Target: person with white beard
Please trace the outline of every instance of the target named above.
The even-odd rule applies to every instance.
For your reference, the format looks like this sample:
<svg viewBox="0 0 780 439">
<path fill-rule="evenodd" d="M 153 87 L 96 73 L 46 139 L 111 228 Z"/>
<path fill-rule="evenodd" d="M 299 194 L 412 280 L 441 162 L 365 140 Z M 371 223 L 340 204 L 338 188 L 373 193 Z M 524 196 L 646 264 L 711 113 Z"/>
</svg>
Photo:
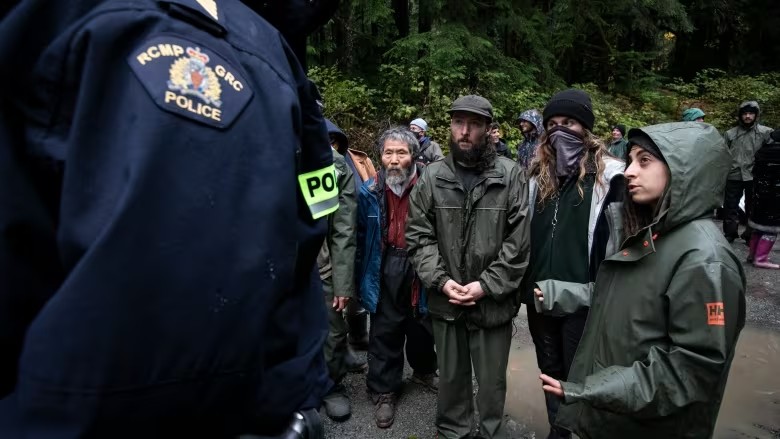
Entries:
<svg viewBox="0 0 780 439">
<path fill-rule="evenodd" d="M 375 407 L 375 420 L 378 427 L 387 428 L 393 424 L 397 398 L 402 386 L 405 347 L 406 358 L 413 370 L 412 381 L 434 392 L 438 388 L 437 365 L 431 321 L 428 316 L 426 293 L 407 256 L 405 234 L 410 194 L 424 168 L 413 160 L 419 150 L 419 144 L 413 133 L 404 127 L 395 127 L 384 132 L 378 142 L 382 168 L 376 177 L 369 180 L 361 188 L 358 200 L 358 265 L 362 305 L 371 313 L 369 338 L 367 387 Z"/>
</svg>

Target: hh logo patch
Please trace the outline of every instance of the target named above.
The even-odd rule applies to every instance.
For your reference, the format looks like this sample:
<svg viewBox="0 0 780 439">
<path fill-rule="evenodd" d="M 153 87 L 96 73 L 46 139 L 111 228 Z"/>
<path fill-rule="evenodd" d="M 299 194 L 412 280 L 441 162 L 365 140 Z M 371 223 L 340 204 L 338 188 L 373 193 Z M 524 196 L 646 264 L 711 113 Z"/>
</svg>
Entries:
<svg viewBox="0 0 780 439">
<path fill-rule="evenodd" d="M 217 54 L 196 43 L 177 37 L 157 37 L 145 43 L 128 58 L 130 66 L 157 105 L 166 110 L 206 124 L 222 128 L 229 126 L 241 112 L 252 97 L 252 93 L 241 74 Z"/>
<path fill-rule="evenodd" d="M 723 302 L 714 302 L 706 304 L 707 312 L 707 319 L 708 325 L 725 326 L 725 314 L 724 309 Z"/>
</svg>

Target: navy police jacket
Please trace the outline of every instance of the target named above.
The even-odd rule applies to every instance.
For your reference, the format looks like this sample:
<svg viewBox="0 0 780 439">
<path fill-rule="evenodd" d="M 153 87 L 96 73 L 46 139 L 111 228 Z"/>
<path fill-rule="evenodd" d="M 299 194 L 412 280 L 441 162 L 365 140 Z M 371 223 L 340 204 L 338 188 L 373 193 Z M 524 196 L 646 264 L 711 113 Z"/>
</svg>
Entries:
<svg viewBox="0 0 780 439">
<path fill-rule="evenodd" d="M 274 28 L 238 0 L 73 0 L 23 0 L 0 21 L 0 77 L 4 85 L 0 98 L 0 438 L 171 437 L 227 437 L 250 432 L 269 434 L 282 428 L 295 410 L 317 406 L 327 377 L 321 350 L 327 330 L 315 260 L 327 227 L 320 218 L 335 209 L 331 152 L 315 92 L 288 46 Z"/>
</svg>

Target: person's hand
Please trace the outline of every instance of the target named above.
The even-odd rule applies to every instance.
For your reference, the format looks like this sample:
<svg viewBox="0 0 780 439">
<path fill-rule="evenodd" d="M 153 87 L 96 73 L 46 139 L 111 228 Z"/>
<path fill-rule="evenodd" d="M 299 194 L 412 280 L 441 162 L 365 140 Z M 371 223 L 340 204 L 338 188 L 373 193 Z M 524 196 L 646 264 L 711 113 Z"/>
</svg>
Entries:
<svg viewBox="0 0 780 439">
<path fill-rule="evenodd" d="M 475 281 L 464 286 L 466 293 L 462 300 L 462 305 L 467 306 L 471 306 L 475 305 L 477 301 L 486 295 L 479 281 Z"/>
<path fill-rule="evenodd" d="M 540 289 L 536 288 L 535 287 L 534 292 L 536 298 L 539 302 L 543 302 L 544 300 L 544 295 L 542 291 Z"/>
<path fill-rule="evenodd" d="M 442 292 L 449 297 L 449 302 L 458 305 L 464 305 L 463 300 L 468 291 L 465 287 L 451 279 L 446 282 L 442 288 Z"/>
<path fill-rule="evenodd" d="M 564 398 L 564 393 L 560 381 L 557 380 L 545 374 L 541 374 L 540 378 L 543 384 L 543 390 L 548 393 L 552 394 L 560 398 Z"/>
<path fill-rule="evenodd" d="M 349 297 L 344 297 L 334 296 L 332 306 L 336 312 L 340 312 L 344 310 L 346 307 L 349 300 Z"/>
</svg>

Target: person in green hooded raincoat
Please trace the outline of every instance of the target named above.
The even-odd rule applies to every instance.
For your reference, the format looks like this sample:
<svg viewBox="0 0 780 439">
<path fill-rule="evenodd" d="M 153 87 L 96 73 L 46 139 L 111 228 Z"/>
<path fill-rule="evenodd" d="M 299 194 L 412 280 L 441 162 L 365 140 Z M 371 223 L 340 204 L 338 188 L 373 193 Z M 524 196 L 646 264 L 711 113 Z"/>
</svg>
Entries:
<svg viewBox="0 0 780 439">
<path fill-rule="evenodd" d="M 554 281 L 537 282 L 535 307 L 547 314 L 569 313 L 580 307 L 591 307 L 584 334 L 565 383 L 541 374 L 544 390 L 563 399 L 555 424 L 576 433 L 582 438 L 712 438 L 739 334 L 745 323 L 745 274 L 738 258 L 709 216 L 713 208 L 720 204 L 731 159 L 723 140 L 712 125 L 687 122 L 657 125 L 630 131 L 626 172 L 627 196 L 621 213 L 611 212 L 611 248 L 616 251 L 602 262 L 594 284 L 585 285 Z"/>
</svg>

